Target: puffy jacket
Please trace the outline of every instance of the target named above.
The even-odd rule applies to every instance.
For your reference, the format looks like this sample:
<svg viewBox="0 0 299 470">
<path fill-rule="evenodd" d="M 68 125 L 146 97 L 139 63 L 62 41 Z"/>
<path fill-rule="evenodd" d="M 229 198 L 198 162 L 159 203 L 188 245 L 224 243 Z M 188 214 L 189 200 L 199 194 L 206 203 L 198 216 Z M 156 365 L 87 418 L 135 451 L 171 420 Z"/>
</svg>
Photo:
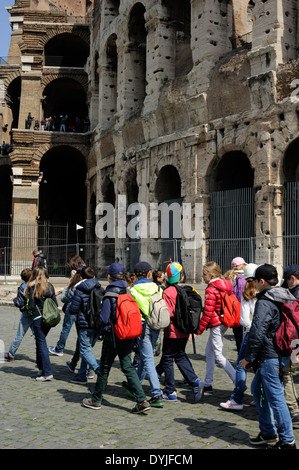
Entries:
<svg viewBox="0 0 299 470">
<path fill-rule="evenodd" d="M 72 299 L 74 294 L 74 288 L 72 288 L 68 289 L 68 286 L 65 286 L 61 294 L 61 300 L 64 305 L 63 309 L 64 313 L 65 313 L 69 312 L 71 304 Z"/>
<path fill-rule="evenodd" d="M 220 315 L 221 303 L 221 297 L 219 291 L 227 292 L 228 294 L 232 294 L 232 286 L 231 282 L 225 279 L 218 279 L 218 278 L 210 281 L 206 289 L 205 294 L 205 301 L 203 314 L 200 321 L 200 326 L 198 334 L 202 334 L 205 329 L 221 325 Z"/>
<path fill-rule="evenodd" d="M 50 298 L 58 305 L 56 297 L 55 292 L 54 286 L 50 283 L 48 283 L 48 285 L 44 294 L 43 297 L 38 298 L 33 296 L 34 286 L 35 285 L 32 285 L 29 291 L 29 296 L 27 306 L 28 314 L 33 316 L 33 320 L 34 319 L 40 318 L 43 310 L 44 302 L 46 298 Z"/>
<path fill-rule="evenodd" d="M 177 294 L 177 289 L 173 286 L 169 286 L 164 290 L 163 294 L 163 298 L 169 310 L 171 323 L 170 324 L 170 330 L 168 327 L 164 329 L 164 333 L 165 337 L 174 338 L 185 338 L 189 336 L 189 334 L 185 334 L 179 331 L 172 322 L 172 319 L 174 316 L 176 304 Z"/>
<path fill-rule="evenodd" d="M 34 259 L 32 265 L 32 269 L 36 268 L 37 267 L 42 267 L 46 268 L 47 267 L 46 258 L 44 254 L 42 253 L 39 254 L 34 257 Z"/>
<path fill-rule="evenodd" d="M 251 363 L 257 360 L 271 358 L 276 358 L 279 356 L 278 351 L 275 345 L 275 334 L 281 322 L 280 311 L 281 302 L 288 302 L 296 299 L 294 297 L 287 289 L 280 287 L 270 287 L 265 289 L 256 295 L 257 299 L 253 318 L 249 334 L 248 335 L 248 341 L 245 354 L 245 360 Z"/>
<path fill-rule="evenodd" d="M 149 297 L 153 295 L 158 292 L 159 288 L 153 281 L 146 279 L 139 279 L 130 289 L 131 293 L 137 302 L 141 312 L 142 320 L 144 320 L 148 317 L 150 309 L 150 302 Z"/>
<path fill-rule="evenodd" d="M 17 297 L 13 299 L 14 305 L 19 308 L 21 312 L 26 312 L 26 308 L 27 299 L 25 295 L 25 291 L 27 284 L 28 283 L 22 283 L 18 288 L 17 293 Z"/>
<path fill-rule="evenodd" d="M 235 282 L 232 289 L 233 294 L 235 294 L 238 300 L 241 302 L 242 294 L 247 281 L 242 274 L 238 274 L 236 277 Z"/>
<path fill-rule="evenodd" d="M 99 334 L 107 334 L 111 333 L 111 329 L 110 316 L 113 322 L 116 312 L 117 297 L 104 297 L 102 304 L 102 308 L 100 316 L 100 329 Z M 122 280 L 120 281 L 115 281 L 111 283 L 106 287 L 105 294 L 111 292 L 115 293 L 119 295 L 121 294 L 125 294 L 127 290 L 127 283 Z"/>
<path fill-rule="evenodd" d="M 77 314 L 76 322 L 78 329 L 88 329 L 90 328 L 84 314 L 87 310 L 87 307 L 91 292 L 92 289 L 98 284 L 99 284 L 98 280 L 94 279 L 85 279 L 76 284 L 73 297 L 71 302 L 70 309 L 70 314 Z"/>
</svg>

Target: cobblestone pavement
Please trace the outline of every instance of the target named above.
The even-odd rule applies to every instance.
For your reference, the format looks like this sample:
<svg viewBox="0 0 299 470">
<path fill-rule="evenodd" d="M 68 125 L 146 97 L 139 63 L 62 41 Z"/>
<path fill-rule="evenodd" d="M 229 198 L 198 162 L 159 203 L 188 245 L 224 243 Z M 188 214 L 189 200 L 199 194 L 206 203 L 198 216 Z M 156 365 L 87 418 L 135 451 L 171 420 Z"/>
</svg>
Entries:
<svg viewBox="0 0 299 470">
<path fill-rule="evenodd" d="M 51 356 L 54 378 L 51 382 L 40 383 L 35 380 L 37 373 L 35 362 L 35 344 L 30 330 L 26 334 L 13 362 L 0 362 L 1 395 L 0 400 L 0 426 L 1 432 L 0 449 L 112 449 L 116 451 L 122 449 L 155 449 L 162 450 L 177 449 L 186 451 L 196 449 L 250 449 L 249 436 L 259 433 L 256 409 L 251 404 L 250 384 L 253 376 L 249 371 L 244 410 L 240 412 L 228 412 L 220 409 L 219 402 L 229 399 L 233 387 L 231 381 L 222 369 L 215 367 L 214 394 L 205 395 L 200 403 L 193 403 L 191 389 L 178 383 L 177 387 L 179 403 L 165 403 L 164 409 L 152 409 L 145 415 L 134 415 L 130 411 L 134 404 L 121 387 L 121 382 L 125 379 L 116 360 L 110 375 L 102 408 L 97 411 L 85 408 L 81 405 L 83 398 L 89 397 L 95 382 L 95 378 L 90 380 L 87 385 L 70 384 L 73 373 L 69 372 L 65 364 L 71 357 L 75 347 L 76 337 L 75 327 L 73 327 L 67 342 L 63 357 Z M 0 306 L 0 339 L 6 353 L 17 330 L 20 314 L 14 306 Z M 187 352 L 199 377 L 204 378 L 205 372 L 204 350 L 209 333 L 205 333 L 196 339 L 196 354 L 193 353 L 192 342 L 188 342 Z M 227 358 L 233 362 L 236 358 L 236 349 L 233 335 L 229 332 L 225 334 L 224 347 Z M 61 330 L 61 324 L 51 330 L 47 338 L 48 346 L 55 346 Z M 100 358 L 102 342 L 98 341 L 94 349 L 96 357 Z M 147 380 L 143 383 L 146 394 L 149 398 L 149 384 Z M 182 379 L 180 373 L 176 369 L 176 380 Z M 294 432 L 298 440 L 299 429 Z"/>
</svg>

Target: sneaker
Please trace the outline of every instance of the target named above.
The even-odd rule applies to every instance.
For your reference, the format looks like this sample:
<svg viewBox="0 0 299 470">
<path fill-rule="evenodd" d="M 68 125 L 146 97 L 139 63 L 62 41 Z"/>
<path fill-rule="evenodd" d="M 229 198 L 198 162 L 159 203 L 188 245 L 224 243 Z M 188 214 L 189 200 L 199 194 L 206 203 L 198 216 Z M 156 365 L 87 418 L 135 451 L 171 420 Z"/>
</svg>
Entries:
<svg viewBox="0 0 299 470">
<path fill-rule="evenodd" d="M 163 399 L 162 395 L 154 397 L 152 397 L 149 401 L 149 405 L 152 407 L 162 408 L 164 406 Z"/>
<path fill-rule="evenodd" d="M 213 390 L 212 385 L 208 385 L 210 386 L 205 386 L 204 389 L 204 393 L 213 393 Z"/>
<path fill-rule="evenodd" d="M 237 403 L 232 399 L 231 399 L 226 402 L 220 403 L 220 407 L 226 410 L 243 410 L 243 404 L 239 404 Z"/>
<path fill-rule="evenodd" d="M 274 445 L 268 445 L 267 448 L 270 449 L 280 449 L 278 450 L 287 449 L 296 449 L 296 445 L 295 440 L 290 443 L 284 443 L 280 440 Z"/>
<path fill-rule="evenodd" d="M 90 408 L 96 410 L 102 409 L 101 408 L 101 403 L 93 401 L 91 398 L 87 398 L 89 399 L 83 399 L 82 403 L 84 407 Z"/>
<path fill-rule="evenodd" d="M 195 403 L 199 402 L 201 399 L 203 395 L 204 386 L 204 382 L 202 381 L 198 378 L 193 385 L 193 389 L 194 399 Z"/>
<path fill-rule="evenodd" d="M 5 355 L 5 359 L 7 362 L 11 362 L 14 361 L 14 357 L 9 355 L 9 353 L 8 353 L 6 354 Z"/>
<path fill-rule="evenodd" d="M 93 379 L 94 377 L 94 373 L 90 370 L 87 375 L 87 379 Z"/>
<path fill-rule="evenodd" d="M 132 413 L 137 414 L 144 413 L 146 411 L 150 410 L 150 406 L 148 401 L 144 400 L 146 401 L 144 401 L 140 403 L 136 403 L 135 407 L 132 409 Z"/>
<path fill-rule="evenodd" d="M 299 413 L 294 413 L 296 414 L 292 415 L 291 420 L 292 418 L 292 424 L 294 429 L 299 428 Z"/>
<path fill-rule="evenodd" d="M 88 383 L 86 378 L 85 380 L 77 376 L 75 376 L 74 379 L 70 380 L 71 383 L 80 384 L 86 384 Z"/>
<path fill-rule="evenodd" d="M 122 386 L 126 391 L 131 398 L 135 398 L 135 394 L 131 391 L 127 382 L 123 381 L 122 384 Z"/>
<path fill-rule="evenodd" d="M 162 396 L 164 400 L 172 402 L 176 402 L 178 401 L 177 398 L 177 394 L 175 391 L 170 394 L 168 394 L 164 392 Z"/>
<path fill-rule="evenodd" d="M 36 381 L 44 382 L 47 381 L 51 381 L 52 378 L 53 380 L 53 375 L 48 375 L 50 376 L 40 376 L 36 377 Z"/>
<path fill-rule="evenodd" d="M 66 364 L 70 372 L 74 373 L 75 371 L 75 367 L 74 369 L 71 365 L 71 362 L 70 361 L 66 361 Z"/>
<path fill-rule="evenodd" d="M 53 349 L 53 347 L 49 347 L 49 352 L 54 355 L 61 356 L 63 356 L 63 352 L 58 352 L 55 350 L 55 346 Z"/>
<path fill-rule="evenodd" d="M 277 435 L 268 436 L 264 435 L 260 432 L 256 438 L 250 438 L 250 443 L 253 445 L 271 445 L 275 444 L 278 440 Z"/>
</svg>

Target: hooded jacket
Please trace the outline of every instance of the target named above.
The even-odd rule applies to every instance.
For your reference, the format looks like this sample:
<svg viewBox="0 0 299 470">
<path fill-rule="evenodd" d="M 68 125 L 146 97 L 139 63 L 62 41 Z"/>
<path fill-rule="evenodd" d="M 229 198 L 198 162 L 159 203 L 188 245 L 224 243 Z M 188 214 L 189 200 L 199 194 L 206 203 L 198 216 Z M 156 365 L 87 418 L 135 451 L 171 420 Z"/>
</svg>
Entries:
<svg viewBox="0 0 299 470">
<path fill-rule="evenodd" d="M 78 329 L 91 329 L 85 317 L 84 313 L 86 313 L 88 303 L 92 289 L 99 283 L 97 279 L 84 279 L 75 285 L 74 295 L 73 295 L 70 307 L 70 314 L 77 314 L 76 322 Z"/>
<path fill-rule="evenodd" d="M 287 302 L 294 301 L 295 297 L 286 289 L 281 287 L 269 287 L 256 294 L 257 301 L 249 334 L 248 335 L 248 341 L 245 356 L 246 361 L 252 363 L 256 360 L 274 358 L 279 358 L 279 352 L 275 345 L 275 334 L 281 322 L 280 309 L 282 302 Z"/>
<path fill-rule="evenodd" d="M 216 278 L 211 280 L 208 285 L 205 292 L 205 302 L 203 314 L 200 321 L 200 326 L 198 334 L 202 334 L 205 329 L 218 326 L 222 324 L 220 319 L 221 301 L 221 297 L 219 291 L 227 292 L 228 294 L 232 294 L 232 285 L 230 281 L 223 279 Z"/>
<path fill-rule="evenodd" d="M 100 329 L 99 334 L 109 334 L 112 332 L 110 318 L 114 321 L 116 313 L 117 297 L 106 297 L 104 296 L 102 304 L 102 309 L 100 315 Z M 127 293 L 127 283 L 122 280 L 118 280 L 120 281 L 115 281 L 111 283 L 106 287 L 105 294 L 110 293 L 115 293 L 119 295 Z"/>
<path fill-rule="evenodd" d="M 141 316 L 143 321 L 149 316 L 150 310 L 150 296 L 151 296 L 158 292 L 159 288 L 154 282 L 148 279 L 144 278 L 137 281 L 134 284 L 130 289 L 132 295 L 136 301 L 139 307 L 141 312 Z M 162 297 L 162 292 L 161 295 Z"/>
</svg>

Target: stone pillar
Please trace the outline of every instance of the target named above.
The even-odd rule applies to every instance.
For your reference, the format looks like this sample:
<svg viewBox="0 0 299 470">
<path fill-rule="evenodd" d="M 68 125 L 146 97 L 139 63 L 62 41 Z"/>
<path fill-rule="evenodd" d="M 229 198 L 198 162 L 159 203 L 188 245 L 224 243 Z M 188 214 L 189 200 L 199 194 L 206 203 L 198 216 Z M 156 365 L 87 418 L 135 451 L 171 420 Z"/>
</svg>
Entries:
<svg viewBox="0 0 299 470">
<path fill-rule="evenodd" d="M 11 275 L 19 275 L 22 269 L 27 267 L 31 267 L 32 261 L 32 251 L 37 246 L 38 234 L 38 225 L 37 223 L 38 217 L 39 187 L 40 179 L 39 175 L 32 179 L 31 185 L 23 185 L 23 179 L 25 171 L 22 167 L 12 167 L 13 178 L 13 195 L 12 199 L 13 209 L 12 237 L 11 254 Z"/>
<path fill-rule="evenodd" d="M 24 73 L 22 77 L 22 83 L 21 85 L 22 89 L 20 106 L 18 129 L 25 129 L 25 122 L 27 118 L 29 111 L 34 118 L 30 130 L 34 130 L 34 120 L 40 120 L 40 104 L 41 94 L 40 73 L 36 74 L 37 75 Z"/>
</svg>

